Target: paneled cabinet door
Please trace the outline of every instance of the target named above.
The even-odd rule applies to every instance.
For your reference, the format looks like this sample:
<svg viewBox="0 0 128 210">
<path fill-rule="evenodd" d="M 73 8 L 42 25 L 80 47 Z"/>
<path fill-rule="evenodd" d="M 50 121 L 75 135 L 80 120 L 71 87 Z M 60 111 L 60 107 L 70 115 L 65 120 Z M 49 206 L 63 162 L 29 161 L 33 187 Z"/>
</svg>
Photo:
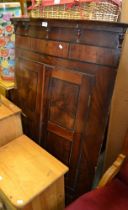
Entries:
<svg viewBox="0 0 128 210">
<path fill-rule="evenodd" d="M 34 140 L 38 142 L 39 144 L 40 136 L 40 130 L 41 110 L 41 98 L 43 82 L 43 65 L 30 60 L 26 60 L 21 58 L 17 58 L 16 63 L 16 89 L 14 93 L 14 97 L 13 102 L 15 102 L 22 110 L 22 115 L 23 127 L 24 133 Z"/>
<path fill-rule="evenodd" d="M 42 144 L 49 152 L 60 160 L 68 166 L 69 166 L 69 172 L 66 178 L 66 184 L 69 190 L 75 194 L 75 188 L 77 181 L 80 172 L 79 169 L 79 163 L 81 156 L 82 145 L 82 141 L 85 140 L 83 136 L 85 130 L 89 112 L 91 101 L 91 96 L 93 87 L 94 77 L 87 74 L 69 70 L 54 69 L 50 71 L 46 71 L 45 88 L 45 93 L 44 108 L 43 106 L 44 112 L 43 120 L 42 139 Z M 85 168 L 85 171 L 90 169 L 89 168 Z M 73 195 L 70 196 L 73 197 Z"/>
</svg>

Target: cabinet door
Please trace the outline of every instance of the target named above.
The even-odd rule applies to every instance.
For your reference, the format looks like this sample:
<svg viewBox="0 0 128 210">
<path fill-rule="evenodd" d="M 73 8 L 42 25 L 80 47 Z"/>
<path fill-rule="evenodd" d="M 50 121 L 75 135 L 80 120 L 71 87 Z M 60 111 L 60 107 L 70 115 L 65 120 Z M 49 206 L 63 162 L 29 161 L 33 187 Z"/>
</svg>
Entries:
<svg viewBox="0 0 128 210">
<path fill-rule="evenodd" d="M 66 182 L 71 191 L 74 191 L 75 183 L 77 182 L 78 170 L 82 147 L 83 135 L 83 131 L 85 130 L 89 112 L 91 100 L 91 96 L 94 78 L 93 76 L 77 72 L 58 69 L 51 70 L 53 71 L 46 72 L 45 89 L 45 94 L 43 123 L 42 136 L 43 145 L 46 149 L 49 152 L 69 167 L 69 172 L 66 178 Z M 85 170 L 89 170 L 89 168 L 85 168 Z"/>
<path fill-rule="evenodd" d="M 43 82 L 43 65 L 30 60 L 26 60 L 19 57 L 16 61 L 16 89 L 14 93 L 14 97 L 13 100 L 22 110 L 22 115 L 23 127 L 24 133 L 28 135 L 29 137 L 38 142 L 39 142 L 40 138 L 40 130 L 41 110 L 41 98 Z"/>
</svg>

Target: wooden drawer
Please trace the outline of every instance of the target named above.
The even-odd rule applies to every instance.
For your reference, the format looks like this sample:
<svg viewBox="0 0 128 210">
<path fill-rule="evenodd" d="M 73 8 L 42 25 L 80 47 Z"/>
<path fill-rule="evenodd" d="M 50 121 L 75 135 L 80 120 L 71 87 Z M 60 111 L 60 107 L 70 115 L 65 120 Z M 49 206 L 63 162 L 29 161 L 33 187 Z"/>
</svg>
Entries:
<svg viewBox="0 0 128 210">
<path fill-rule="evenodd" d="M 120 50 L 118 49 L 115 50 L 115 49 L 104 48 L 93 46 L 77 44 L 71 44 L 70 47 L 69 58 L 79 60 L 86 62 L 94 63 L 103 65 L 116 66 L 117 66 L 118 58 L 118 57 Z"/>
<path fill-rule="evenodd" d="M 68 48 L 69 44 L 67 43 L 54 41 L 50 41 L 38 39 L 31 38 L 30 41 L 31 39 L 31 49 L 34 51 L 41 52 L 39 53 L 44 53 L 50 55 L 61 57 L 65 57 L 64 58 L 68 57 Z"/>
</svg>

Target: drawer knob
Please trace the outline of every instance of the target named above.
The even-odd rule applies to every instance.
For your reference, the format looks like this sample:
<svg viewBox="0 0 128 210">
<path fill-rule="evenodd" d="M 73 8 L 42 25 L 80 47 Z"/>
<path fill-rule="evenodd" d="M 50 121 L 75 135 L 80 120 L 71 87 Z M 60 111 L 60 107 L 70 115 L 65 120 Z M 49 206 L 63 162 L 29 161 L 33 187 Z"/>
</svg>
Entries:
<svg viewBox="0 0 128 210">
<path fill-rule="evenodd" d="M 63 49 L 63 47 L 60 43 L 59 45 L 59 49 Z"/>
</svg>

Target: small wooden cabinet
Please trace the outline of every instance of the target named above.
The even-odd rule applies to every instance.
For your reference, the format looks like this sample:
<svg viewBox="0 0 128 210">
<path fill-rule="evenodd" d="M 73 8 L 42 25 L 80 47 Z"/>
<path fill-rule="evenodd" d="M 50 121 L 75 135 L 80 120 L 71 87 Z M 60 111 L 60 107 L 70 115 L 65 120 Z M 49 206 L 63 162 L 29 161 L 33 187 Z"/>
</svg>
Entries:
<svg viewBox="0 0 128 210">
<path fill-rule="evenodd" d="M 127 26 L 123 24 L 91 21 L 36 19 L 15 18 L 13 22 L 15 26 L 16 40 L 16 76 L 17 88 L 14 93 L 13 100 L 23 110 L 23 122 L 24 132 L 52 154 L 64 163 L 69 167 L 69 171 L 65 177 L 66 181 L 66 195 L 68 202 L 74 199 L 91 188 L 92 183 L 95 173 L 98 157 L 104 137 L 105 130 L 107 122 L 110 103 L 119 60 L 122 43 Z"/>
<path fill-rule="evenodd" d="M 67 167 L 51 155 L 46 151 L 32 141 L 31 139 L 24 135 L 22 135 L 17 138 L 13 139 L 9 143 L 4 145 L 0 147 L 0 192 L 0 209 L 3 210 L 64 210 L 64 202 L 65 198 L 64 193 L 64 174 L 68 171 Z"/>
</svg>

